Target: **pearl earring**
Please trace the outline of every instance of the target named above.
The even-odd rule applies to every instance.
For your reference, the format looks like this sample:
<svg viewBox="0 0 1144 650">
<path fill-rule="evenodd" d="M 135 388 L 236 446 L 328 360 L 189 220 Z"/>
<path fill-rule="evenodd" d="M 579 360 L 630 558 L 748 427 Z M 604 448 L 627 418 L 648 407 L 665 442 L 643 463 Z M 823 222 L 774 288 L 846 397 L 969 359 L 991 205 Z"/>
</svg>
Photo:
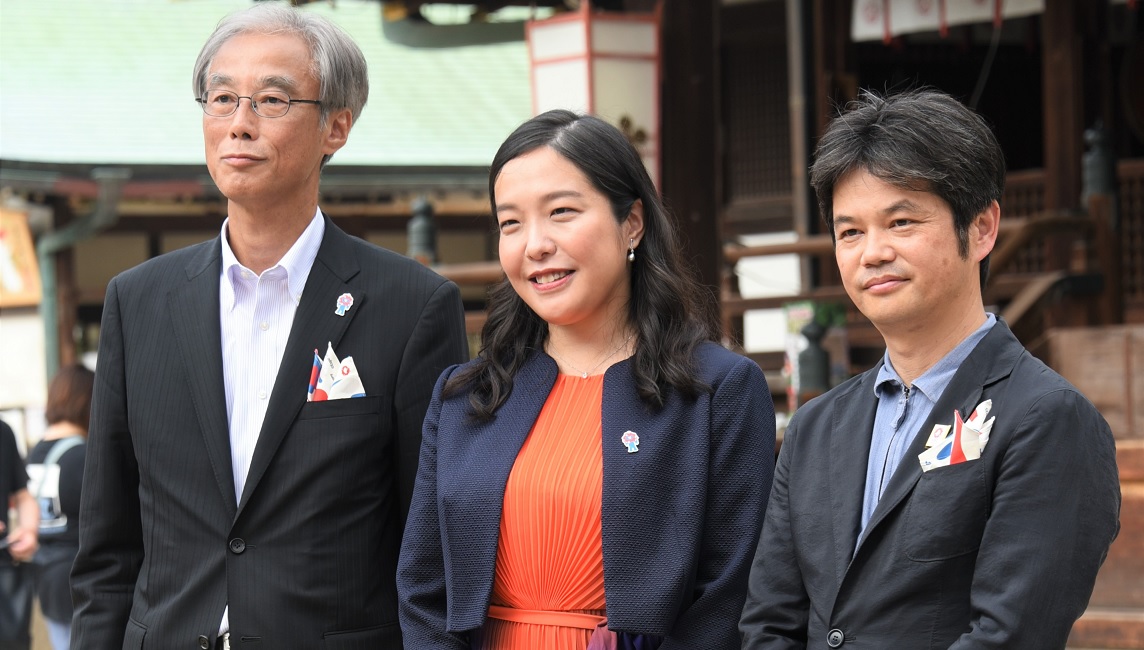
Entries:
<svg viewBox="0 0 1144 650">
<path fill-rule="evenodd" d="M 630 264 L 635 261 L 634 239 L 629 239 L 629 250 L 627 255 L 627 259 Z"/>
</svg>

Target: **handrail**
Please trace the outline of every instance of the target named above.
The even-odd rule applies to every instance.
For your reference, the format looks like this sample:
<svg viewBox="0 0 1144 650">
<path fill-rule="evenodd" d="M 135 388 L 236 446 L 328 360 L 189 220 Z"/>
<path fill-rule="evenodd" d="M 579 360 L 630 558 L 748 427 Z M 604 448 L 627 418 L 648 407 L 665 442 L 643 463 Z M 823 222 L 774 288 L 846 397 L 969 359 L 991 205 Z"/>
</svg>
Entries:
<svg viewBox="0 0 1144 650">
<path fill-rule="evenodd" d="M 1044 212 L 1028 217 L 1003 219 L 999 225 L 999 242 L 991 256 L 991 278 L 998 278 L 999 272 L 1010 266 L 1020 251 L 1037 237 L 1056 232 L 1072 231 L 1089 232 L 1093 227 L 1093 221 L 1081 210 L 1061 210 Z M 1064 271 L 1042 274 L 1013 283 L 1002 279 L 989 285 L 994 293 L 1010 294 L 1012 299 L 1002 314 L 1011 324 L 1022 319 L 1035 304 L 1045 297 L 1047 293 L 1070 276 Z M 744 298 L 736 292 L 724 290 L 721 300 L 721 308 L 724 318 L 740 316 L 747 310 L 774 308 L 795 300 L 814 300 L 851 302 L 841 285 L 828 285 L 806 290 L 796 295 L 758 298 Z M 728 268 L 745 257 L 793 254 L 820 256 L 833 255 L 834 245 L 829 235 L 814 235 L 790 242 L 750 246 L 724 245 L 724 256 Z"/>
<path fill-rule="evenodd" d="M 431 267 L 435 272 L 459 285 L 486 285 L 498 283 L 505 277 L 499 262 L 491 261 L 481 262 L 446 264 L 442 264 Z"/>
<path fill-rule="evenodd" d="M 785 254 L 794 254 L 818 256 L 833 256 L 834 244 L 830 235 L 811 235 L 794 241 L 747 246 L 731 243 L 723 247 L 724 261 L 731 266 L 744 257 L 767 256 Z M 998 232 L 1006 242 L 1015 237 L 1022 238 L 1016 246 L 1017 250 L 1033 236 L 1059 227 L 1068 228 L 1078 227 L 1085 228 L 1090 226 L 1083 225 L 1085 212 L 1076 210 L 1061 210 L 1042 213 L 1031 217 L 1002 218 Z M 991 265 L 993 269 L 999 266 L 996 261 L 996 250 Z M 1008 265 L 1012 253 L 1004 253 L 1008 257 L 1003 261 Z"/>
<path fill-rule="evenodd" d="M 723 248 L 724 259 L 727 264 L 733 265 L 743 257 L 766 256 L 784 254 L 804 254 L 818 256 L 832 255 L 834 248 L 832 238 L 828 235 L 813 235 L 791 242 L 747 246 L 735 244 L 726 244 Z"/>
<path fill-rule="evenodd" d="M 1018 227 L 1011 229 L 990 256 L 990 275 L 997 275 L 1013 262 L 1020 250 L 1036 237 L 1056 231 L 1076 230 L 1084 232 L 1092 229 L 1093 223 L 1082 210 L 1063 210 L 1044 213 L 1022 220 Z"/>
<path fill-rule="evenodd" d="M 1001 243 L 994 251 L 991 257 L 991 273 L 995 275 L 1011 263 L 1020 249 L 1035 237 L 1050 232 L 1060 230 L 1075 230 L 1086 231 L 1093 226 L 1080 210 L 1046 212 L 1032 217 L 1003 219 L 1000 226 Z M 791 242 L 746 246 L 728 243 L 722 248 L 726 264 L 731 265 L 746 257 L 792 254 L 819 256 L 829 256 L 833 254 L 834 246 L 830 235 L 813 235 Z M 459 285 L 485 285 L 497 283 L 505 277 L 499 262 L 493 261 L 467 263 L 443 264 L 432 267 L 436 272 Z"/>
<path fill-rule="evenodd" d="M 1012 328 L 1019 321 L 1059 283 L 1068 277 L 1068 271 L 1059 270 L 1043 274 L 1027 283 L 1000 313 L 1002 317 Z"/>
</svg>

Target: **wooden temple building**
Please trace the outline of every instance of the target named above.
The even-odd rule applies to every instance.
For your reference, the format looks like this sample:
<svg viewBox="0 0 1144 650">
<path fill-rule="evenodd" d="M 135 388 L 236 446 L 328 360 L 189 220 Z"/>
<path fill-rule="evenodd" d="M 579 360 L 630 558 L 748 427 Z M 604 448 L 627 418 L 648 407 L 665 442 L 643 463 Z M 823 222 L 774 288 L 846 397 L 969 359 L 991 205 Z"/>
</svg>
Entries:
<svg viewBox="0 0 1144 650">
<path fill-rule="evenodd" d="M 971 104 L 994 126 L 1010 168 L 1002 210 L 1002 230 L 985 296 L 989 309 L 1003 316 L 1028 349 L 1079 387 L 1101 409 L 1116 436 L 1123 497 L 1121 530 L 1101 573 L 1089 610 L 1074 628 L 1070 648 L 1144 648 L 1144 9 L 1136 0 L 621 0 L 599 1 L 475 1 L 470 24 L 507 5 L 653 16 L 659 28 L 658 168 L 661 189 L 686 238 L 687 254 L 719 302 L 730 343 L 744 340 L 744 314 L 800 302 L 833 307 L 841 334 L 842 374 L 860 372 L 875 363 L 885 349 L 877 332 L 849 303 L 834 265 L 832 248 L 806 180 L 816 137 L 840 107 L 863 89 L 890 90 L 926 85 L 945 90 Z M 388 85 L 378 85 L 364 115 L 383 103 L 384 121 L 350 137 L 361 146 L 418 148 L 417 155 L 347 152 L 348 163 L 329 167 L 321 205 L 345 230 L 402 252 L 409 250 L 408 227 L 421 198 L 432 208 L 437 269 L 462 285 L 475 345 L 486 287 L 500 278 L 487 202 L 486 163 L 509 130 L 531 114 L 528 64 L 522 27 L 457 24 L 435 29 L 416 0 L 377 2 L 314 3 L 334 16 L 366 6 L 380 38 L 405 40 L 376 51 Z M 102 288 L 112 274 L 154 255 L 216 234 L 226 209 L 200 163 L 191 159 L 161 162 L 102 160 L 86 151 L 75 160 L 9 158 L 8 148 L 0 144 L 0 188 L 32 213 L 47 208 L 54 217 L 41 239 L 99 212 L 101 191 L 113 214 L 95 236 L 51 250 L 55 323 L 47 337 L 58 364 L 80 358 L 97 340 Z M 787 255 L 798 289 L 779 296 L 755 296 L 743 289 L 742 261 Z M 766 370 L 779 410 L 816 392 L 814 387 L 792 386 L 782 350 L 745 351 Z M 183 80 L 183 119 L 195 135 L 199 123 L 190 94 L 190 60 L 166 61 Z M 114 79 L 143 109 L 150 94 L 147 79 Z M 432 138 L 402 139 L 409 129 L 443 130 L 457 145 Z M 184 0 L 171 8 L 212 2 L 214 10 L 243 4 L 232 0 Z M 460 87 L 462 92 L 426 92 L 433 83 Z M 983 10 L 983 20 L 960 21 L 957 15 Z M 452 69 L 441 81 L 430 81 L 430 69 Z M 99 171 L 107 167 L 128 169 L 129 178 Z M 0 66 L 13 66 L 9 50 L 2 50 Z M 4 23 L 17 16 L 6 0 Z M 72 6 L 113 7 L 111 0 Z M 114 70 L 92 71 L 109 79 Z"/>
</svg>

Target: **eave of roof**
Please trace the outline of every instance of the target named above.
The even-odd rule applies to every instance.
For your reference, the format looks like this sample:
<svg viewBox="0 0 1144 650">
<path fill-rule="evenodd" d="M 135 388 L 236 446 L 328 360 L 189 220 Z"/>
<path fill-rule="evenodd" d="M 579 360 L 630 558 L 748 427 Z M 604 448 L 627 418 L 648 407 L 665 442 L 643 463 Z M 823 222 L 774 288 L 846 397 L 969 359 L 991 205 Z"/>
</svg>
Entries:
<svg viewBox="0 0 1144 650">
<path fill-rule="evenodd" d="M 5 0 L 0 28 L 0 159 L 10 167 L 14 161 L 59 165 L 202 166 L 201 113 L 192 98 L 191 68 L 202 44 L 222 16 L 253 3 L 247 0 L 55 0 Z M 439 49 L 411 48 L 387 42 L 382 36 L 380 4 L 376 1 L 343 0 L 306 5 L 304 10 L 324 14 L 345 28 L 363 49 L 370 66 L 371 97 L 347 144 L 333 159 L 327 175 L 342 167 L 458 168 L 487 166 L 503 138 L 530 115 L 529 73 L 525 46 L 521 42 Z"/>
</svg>

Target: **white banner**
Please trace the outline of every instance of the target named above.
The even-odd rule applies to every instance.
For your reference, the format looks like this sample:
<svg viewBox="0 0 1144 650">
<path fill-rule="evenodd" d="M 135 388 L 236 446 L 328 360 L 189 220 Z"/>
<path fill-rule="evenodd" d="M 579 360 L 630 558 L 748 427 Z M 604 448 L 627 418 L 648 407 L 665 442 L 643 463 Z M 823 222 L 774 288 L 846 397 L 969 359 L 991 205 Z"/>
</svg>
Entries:
<svg viewBox="0 0 1144 650">
<path fill-rule="evenodd" d="M 950 26 L 994 21 L 1001 19 L 1022 17 L 1043 12 L 1045 0 L 853 0 L 852 27 L 853 41 L 886 40 L 901 34 L 936 31 L 942 33 Z"/>
</svg>

